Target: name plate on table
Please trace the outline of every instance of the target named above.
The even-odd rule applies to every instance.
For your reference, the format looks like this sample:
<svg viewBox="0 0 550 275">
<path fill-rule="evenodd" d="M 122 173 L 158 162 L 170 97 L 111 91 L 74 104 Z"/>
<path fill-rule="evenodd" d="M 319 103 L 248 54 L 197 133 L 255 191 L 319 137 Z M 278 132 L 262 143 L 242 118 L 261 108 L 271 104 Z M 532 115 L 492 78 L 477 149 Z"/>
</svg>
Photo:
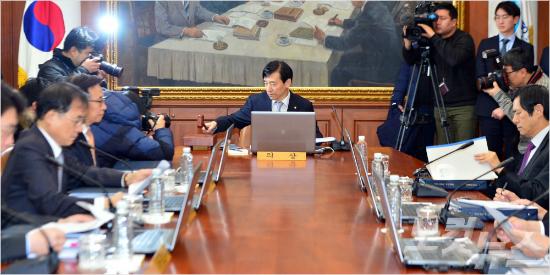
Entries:
<svg viewBox="0 0 550 275">
<path fill-rule="evenodd" d="M 258 160 L 257 163 L 257 167 L 260 169 L 283 169 L 287 168 L 291 169 L 298 168 L 306 168 L 306 162 L 302 161 L 273 161 L 267 160 L 269 161 L 262 160 Z"/>
<path fill-rule="evenodd" d="M 306 161 L 306 152 L 257 152 L 257 160 L 302 160 Z"/>
<path fill-rule="evenodd" d="M 460 185 L 467 181 L 465 180 L 436 180 L 429 178 L 424 177 L 419 179 L 420 181 L 434 186 L 442 188 L 446 190 L 453 190 Z M 487 190 L 487 180 L 476 180 L 466 185 L 459 190 L 464 191 L 482 191 Z"/>
</svg>

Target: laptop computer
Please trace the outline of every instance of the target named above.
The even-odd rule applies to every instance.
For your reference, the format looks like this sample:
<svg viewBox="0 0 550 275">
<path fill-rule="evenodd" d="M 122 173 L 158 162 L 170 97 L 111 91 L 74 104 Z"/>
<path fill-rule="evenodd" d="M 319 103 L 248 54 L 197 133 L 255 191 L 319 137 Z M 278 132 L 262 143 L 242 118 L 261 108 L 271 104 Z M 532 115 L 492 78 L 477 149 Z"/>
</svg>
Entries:
<svg viewBox="0 0 550 275">
<path fill-rule="evenodd" d="M 221 156 L 219 165 L 218 166 L 218 170 L 213 172 L 212 179 L 217 183 L 221 177 L 221 175 L 224 169 L 225 163 L 227 162 L 227 158 L 230 147 L 231 142 L 231 138 L 234 127 L 233 123 L 226 131 L 226 135 L 223 148 L 223 152 Z M 199 184 L 203 184 L 204 180 L 206 177 L 206 171 L 201 171 L 200 174 L 199 181 L 198 179 Z M 227 145 L 229 146 L 224 146 Z"/>
<path fill-rule="evenodd" d="M 408 266 L 420 266 L 426 269 L 437 269 L 444 270 L 450 268 L 460 269 L 473 267 L 476 261 L 470 259 L 475 254 L 479 253 L 480 251 L 476 244 L 468 238 L 454 238 L 456 239 L 438 237 L 434 238 L 400 238 L 397 231 L 393 219 L 384 219 L 387 224 L 387 234 L 389 237 L 395 253 L 397 253 L 401 262 Z M 380 194 L 380 203 L 385 213 L 390 213 L 390 205 L 388 200 L 386 187 L 379 173 L 374 173 L 376 184 Z"/>
<path fill-rule="evenodd" d="M 194 179 L 188 188 L 186 193 L 183 197 L 183 201 L 180 205 L 178 221 L 175 229 L 135 229 L 134 232 L 135 236 L 132 240 L 132 248 L 135 253 L 151 254 L 155 253 L 162 244 L 164 244 L 167 250 L 172 251 L 175 246 L 179 232 L 182 232 L 187 227 L 189 216 L 192 211 L 191 191 L 196 185 L 200 168 L 202 164 L 201 161 L 193 170 L 193 177 Z"/>
<path fill-rule="evenodd" d="M 216 165 L 222 141 L 221 140 L 212 148 L 212 152 L 206 172 L 206 177 L 201 189 L 200 194 L 194 195 L 193 200 L 193 207 L 198 210 L 204 198 L 207 194 L 213 181 L 212 178 L 213 170 Z"/>
<path fill-rule="evenodd" d="M 360 171 L 357 159 L 355 152 L 355 150 L 351 150 L 355 166 L 357 174 L 361 187 L 363 191 L 367 191 L 366 186 L 365 187 L 366 183 L 365 177 L 363 177 Z M 357 145 L 354 146 L 352 140 L 351 140 L 349 135 L 347 131 L 347 129 L 345 129 L 345 133 L 347 137 L 350 144 L 350 148 L 354 148 L 355 147 L 357 150 L 357 156 L 358 154 L 361 158 L 361 156 L 358 149 L 357 148 Z"/>
<path fill-rule="evenodd" d="M 259 151 L 276 152 L 298 152 L 315 153 L 316 145 L 316 119 L 315 112 L 269 112 L 251 111 L 251 150 L 254 154 Z"/>
</svg>

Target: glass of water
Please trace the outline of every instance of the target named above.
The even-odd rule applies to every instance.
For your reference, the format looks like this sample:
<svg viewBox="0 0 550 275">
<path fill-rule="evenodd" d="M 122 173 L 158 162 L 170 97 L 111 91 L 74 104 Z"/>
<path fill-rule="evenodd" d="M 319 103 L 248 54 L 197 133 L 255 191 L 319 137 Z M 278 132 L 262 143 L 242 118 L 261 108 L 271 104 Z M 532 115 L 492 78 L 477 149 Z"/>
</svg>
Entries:
<svg viewBox="0 0 550 275">
<path fill-rule="evenodd" d="M 401 190 L 401 194 L 402 202 L 411 202 L 412 200 L 412 193 L 413 189 L 412 186 L 412 182 L 408 177 L 404 176 L 399 178 L 399 185 Z"/>
<path fill-rule="evenodd" d="M 164 186 L 165 192 L 168 193 L 175 191 L 176 171 L 177 170 L 172 169 L 168 169 L 163 172 L 164 182 L 165 183 Z"/>
<path fill-rule="evenodd" d="M 105 268 L 106 248 L 106 236 L 102 234 L 87 234 L 79 237 L 79 241 L 78 256 L 79 254 L 78 266 L 77 268 L 79 273 L 104 273 Z"/>
<path fill-rule="evenodd" d="M 140 195 L 126 195 L 122 198 L 127 202 L 128 202 L 128 207 L 130 211 L 130 216 L 132 216 L 135 221 L 141 221 L 142 216 L 143 212 L 143 196 L 139 194 Z"/>
<path fill-rule="evenodd" d="M 438 218 L 437 211 L 433 207 L 429 206 L 426 206 L 417 208 L 417 216 L 415 220 L 415 224 L 417 229 L 417 236 L 420 237 L 437 236 L 439 232 L 438 231 Z"/>
</svg>

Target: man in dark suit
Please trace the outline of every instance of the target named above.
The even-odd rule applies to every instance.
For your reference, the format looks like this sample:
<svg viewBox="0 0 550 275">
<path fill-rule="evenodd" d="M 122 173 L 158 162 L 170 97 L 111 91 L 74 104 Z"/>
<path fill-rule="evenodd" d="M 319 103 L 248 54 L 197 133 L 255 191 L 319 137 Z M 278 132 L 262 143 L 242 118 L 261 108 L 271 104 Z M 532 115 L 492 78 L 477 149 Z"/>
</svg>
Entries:
<svg viewBox="0 0 550 275">
<path fill-rule="evenodd" d="M 495 10 L 495 22 L 499 30 L 499 35 L 482 40 L 478 48 L 476 59 L 476 77 L 485 77 L 490 73 L 494 72 L 493 59 L 483 59 L 482 54 L 484 50 L 495 49 L 501 53 L 501 60 L 505 53 L 513 48 L 520 47 L 524 49 L 529 55 L 532 62 L 534 59 L 534 51 L 532 45 L 523 41 L 515 36 L 514 26 L 518 21 L 520 17 L 520 9 L 514 2 L 506 1 L 498 4 Z M 474 112 L 475 115 L 479 116 L 482 135 L 486 137 L 489 150 L 497 153 L 498 158 L 503 160 L 503 144 L 507 157 L 513 157 L 515 151 L 512 147 L 512 142 L 515 136 L 518 132 L 515 126 L 505 114 L 496 101 L 487 93 L 479 93 Z"/>
<path fill-rule="evenodd" d="M 502 188 L 507 181 L 508 184 L 506 189 L 516 194 L 520 198 L 532 200 L 544 192 L 549 189 L 549 162 L 548 135 L 550 127 L 549 124 L 549 93 L 547 87 L 538 85 L 526 85 L 518 90 L 513 102 L 514 117 L 513 121 L 520 133 L 520 134 L 531 138 L 531 141 L 524 155 L 517 156 L 515 168 L 502 168 L 495 170 L 498 175 L 498 179 L 490 186 L 495 189 L 495 200 L 500 200 Z M 490 152 L 475 155 L 475 159 L 482 163 L 488 162 L 492 168 L 496 167 L 500 162 L 495 152 L 489 151 Z M 547 196 L 538 202 L 543 208 L 548 209 L 549 200 Z"/>
<path fill-rule="evenodd" d="M 360 44 L 362 52 L 348 53 L 342 56 L 337 67 L 334 68 L 331 74 L 331 86 L 338 87 L 349 86 L 349 81 L 355 79 L 373 82 L 394 83 L 397 77 L 401 60 L 400 50 L 401 44 L 398 32 L 386 5 L 378 1 L 352 1 L 353 6 L 361 11 L 355 19 L 351 19 L 341 20 L 337 18 L 333 18 L 329 19 L 329 23 L 341 26 L 345 29 L 349 29 L 349 33 L 345 37 L 328 36 L 317 26 L 312 30 L 314 38 L 321 42 L 327 48 L 343 51 L 346 51 Z"/>
<path fill-rule="evenodd" d="M 66 82 L 74 84 L 79 87 L 85 92 L 89 94 L 87 111 L 85 124 L 83 123 L 81 132 L 71 146 L 66 147 L 68 155 L 71 155 L 87 166 L 97 166 L 96 155 L 96 151 L 80 143 L 79 141 L 83 141 L 95 147 L 95 142 L 93 134 L 90 127 L 93 123 L 99 123 L 102 119 L 107 108 L 103 91 L 100 85 L 102 81 L 99 77 L 86 75 L 80 75 L 74 75 L 68 78 Z"/>
<path fill-rule="evenodd" d="M 208 133 L 217 133 L 226 131 L 233 123 L 236 128 L 241 129 L 251 124 L 251 111 L 258 111 L 289 112 L 314 112 L 312 103 L 308 100 L 298 95 L 292 93 L 289 89 L 291 85 L 293 74 L 292 69 L 283 61 L 270 61 L 264 68 L 262 75 L 263 76 L 266 92 L 256 94 L 249 96 L 245 104 L 240 110 L 233 114 L 226 116 L 219 117 L 210 123 L 206 123 L 206 128 L 203 126 L 203 132 Z M 316 125 L 316 137 L 321 139 L 322 135 Z"/>
<path fill-rule="evenodd" d="M 2 198 L 15 212 L 28 212 L 34 214 L 50 215 L 60 217 L 65 217 L 79 213 L 88 213 L 83 209 L 75 204 L 78 200 L 93 203 L 96 207 L 109 208 L 108 199 L 102 197 L 94 199 L 79 199 L 67 196 L 66 191 L 86 181 L 76 178 L 69 180 L 68 176 L 69 172 L 47 159 L 51 157 L 64 164 L 107 186 L 118 187 L 125 186 L 144 179 L 152 173 L 150 169 L 127 174 L 114 170 L 86 166 L 64 152 L 62 146 L 70 146 L 82 130 L 82 125 L 85 121 L 88 102 L 86 94 L 75 85 L 67 83 L 57 83 L 45 89 L 39 99 L 37 109 L 37 122 L 28 130 L 22 133 L 11 154 L 5 166 L 5 171 L 2 175 Z M 120 192 L 110 198 L 114 205 L 124 194 Z"/>
</svg>

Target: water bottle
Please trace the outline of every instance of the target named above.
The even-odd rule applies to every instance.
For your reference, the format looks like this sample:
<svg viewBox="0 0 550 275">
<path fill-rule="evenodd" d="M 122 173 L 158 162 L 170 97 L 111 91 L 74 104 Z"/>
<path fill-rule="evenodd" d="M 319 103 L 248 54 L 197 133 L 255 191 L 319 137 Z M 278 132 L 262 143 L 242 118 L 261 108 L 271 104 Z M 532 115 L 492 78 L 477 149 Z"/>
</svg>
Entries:
<svg viewBox="0 0 550 275">
<path fill-rule="evenodd" d="M 152 176 L 151 181 L 149 188 L 149 214 L 157 216 L 163 216 L 165 211 L 164 178 L 157 170 L 156 174 L 154 168 L 154 175 Z"/>
<path fill-rule="evenodd" d="M 360 153 L 364 160 L 368 160 L 367 151 L 367 144 L 365 140 L 365 136 L 359 136 L 358 139 L 357 145 Z M 367 161 L 366 163 L 368 163 Z"/>
<path fill-rule="evenodd" d="M 372 186 L 371 187 L 375 194 L 379 194 L 377 188 L 375 178 L 375 173 L 379 174 L 383 179 L 384 168 L 383 170 L 382 159 L 382 154 L 380 153 L 375 153 L 374 156 L 374 160 L 372 161 L 372 165 L 371 174 L 373 179 L 371 182 Z"/>
<path fill-rule="evenodd" d="M 122 262 L 127 262 L 131 260 L 133 256 L 133 252 L 132 248 L 131 243 L 133 236 L 133 219 L 130 213 L 128 202 L 124 200 L 117 201 L 116 210 L 116 214 L 113 235 L 113 243 L 115 247 L 114 256 L 117 261 L 123 266 Z"/>
<path fill-rule="evenodd" d="M 395 224 L 397 230 L 401 229 L 402 216 L 401 203 L 402 202 L 401 197 L 401 190 L 399 184 L 399 175 L 391 175 L 390 180 L 388 192 L 388 198 L 390 203 L 391 217 Z"/>
<path fill-rule="evenodd" d="M 180 160 L 181 173 L 182 175 L 181 185 L 184 186 L 191 183 L 192 176 L 193 170 L 193 157 L 191 153 L 191 148 L 186 146 L 183 150 L 183 154 Z"/>
</svg>

